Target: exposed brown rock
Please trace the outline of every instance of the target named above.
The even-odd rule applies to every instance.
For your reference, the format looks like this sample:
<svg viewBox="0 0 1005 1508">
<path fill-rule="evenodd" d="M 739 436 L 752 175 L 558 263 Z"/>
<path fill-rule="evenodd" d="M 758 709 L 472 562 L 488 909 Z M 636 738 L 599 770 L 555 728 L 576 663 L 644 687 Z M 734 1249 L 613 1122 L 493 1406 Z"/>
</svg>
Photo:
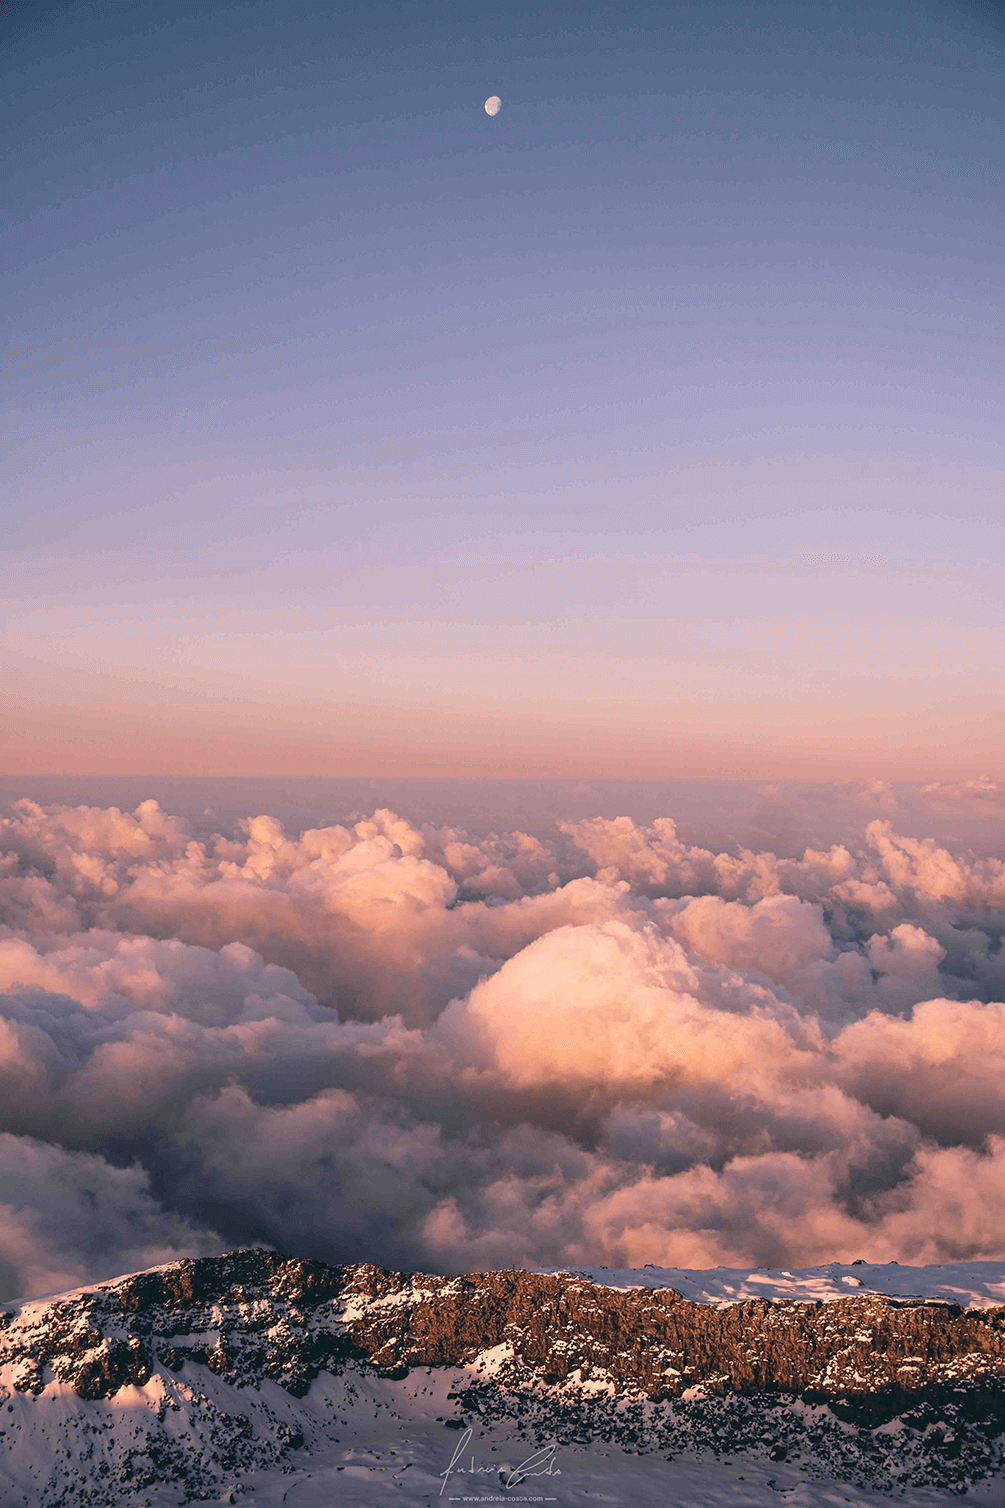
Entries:
<svg viewBox="0 0 1005 1508">
<path fill-rule="evenodd" d="M 473 1419 L 574 1445 L 597 1439 L 637 1451 L 747 1453 L 875 1485 L 905 1482 L 961 1484 L 1000 1469 L 1005 1411 L 1005 1308 L 963 1311 L 955 1305 L 864 1295 L 820 1302 L 758 1300 L 721 1308 L 690 1302 L 672 1289 L 609 1289 L 572 1274 L 544 1275 L 506 1271 L 450 1277 L 398 1273 L 366 1264 L 339 1268 L 256 1250 L 171 1265 L 67 1298 L 0 1312 L 0 1365 L 11 1364 L 12 1397 L 29 1398 L 57 1380 L 90 1401 L 105 1399 L 160 1372 L 162 1394 L 197 1409 L 212 1446 L 212 1461 L 171 1431 L 151 1434 L 143 1453 L 130 1448 L 119 1467 L 123 1482 L 156 1481 L 170 1471 L 210 1488 L 220 1472 L 258 1468 L 311 1446 L 308 1410 L 294 1426 L 259 1410 L 254 1428 L 241 1408 L 213 1405 L 207 1391 L 214 1375 L 240 1399 L 270 1378 L 294 1400 L 303 1398 L 320 1373 L 362 1369 L 373 1378 L 406 1379 L 414 1367 L 456 1369 L 448 1429 Z"/>
<path fill-rule="evenodd" d="M 462 1364 L 501 1344 L 546 1382 L 605 1380 L 618 1392 L 631 1391 L 658 1400 L 678 1398 L 691 1388 L 718 1395 L 780 1392 L 840 1405 L 858 1398 L 883 1414 L 957 1385 L 963 1373 L 971 1387 L 1005 1388 L 1005 1308 L 963 1311 L 955 1305 L 864 1296 L 819 1302 L 757 1300 L 721 1308 L 690 1302 L 671 1289 L 613 1289 L 568 1275 L 548 1276 L 512 1271 L 445 1277 L 396 1273 L 368 1265 L 337 1269 L 257 1250 L 175 1264 L 50 1306 L 29 1350 L 15 1328 L 0 1331 L 0 1351 L 33 1373 L 47 1368 L 89 1398 L 147 1378 L 151 1364 L 145 1340 L 172 1338 L 157 1354 L 173 1370 L 189 1359 L 235 1381 L 248 1371 L 271 1377 L 296 1394 L 323 1368 L 365 1358 L 387 1375 L 403 1375 L 408 1367 Z M 215 1330 L 215 1344 L 186 1347 L 173 1338 Z M 226 1333 L 220 1330 L 220 1311 L 226 1311 Z"/>
<path fill-rule="evenodd" d="M 638 1391 L 655 1400 L 675 1398 L 698 1386 L 707 1394 L 782 1392 L 817 1401 L 859 1399 L 886 1417 L 912 1400 L 957 1385 L 961 1367 L 971 1382 L 1005 1386 L 1005 1308 L 964 1311 L 954 1305 L 896 1300 L 873 1296 L 814 1302 L 756 1300 L 723 1308 L 693 1303 L 671 1290 L 605 1288 L 577 1278 L 501 1271 L 452 1279 L 407 1277 L 360 1266 L 347 1272 L 342 1302 L 354 1296 L 378 1301 L 347 1326 L 354 1342 L 380 1364 L 445 1365 L 470 1361 L 481 1351 L 504 1343 L 547 1382 L 604 1378 L 618 1391 Z M 378 1302 L 393 1293 L 408 1293 L 407 1301 L 388 1306 Z"/>
<path fill-rule="evenodd" d="M 149 1356 L 140 1341 L 132 1338 L 105 1340 L 95 1348 L 76 1356 L 75 1364 L 59 1369 L 62 1379 L 70 1382 L 80 1397 L 92 1400 L 111 1396 L 127 1385 L 142 1386 L 149 1378 L 151 1370 Z"/>
</svg>

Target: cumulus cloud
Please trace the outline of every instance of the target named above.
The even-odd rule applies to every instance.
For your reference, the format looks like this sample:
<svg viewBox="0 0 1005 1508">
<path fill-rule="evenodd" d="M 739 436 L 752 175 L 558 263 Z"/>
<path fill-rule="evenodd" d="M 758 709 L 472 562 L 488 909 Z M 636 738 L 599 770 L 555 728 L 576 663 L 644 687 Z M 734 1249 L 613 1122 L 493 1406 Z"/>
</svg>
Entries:
<svg viewBox="0 0 1005 1508">
<path fill-rule="evenodd" d="M 250 816 L 238 832 L 200 839 L 151 800 L 132 811 L 16 803 L 0 821 L 0 1165 L 6 1202 L 0 1214 L 0 1282 L 6 1295 L 48 1290 L 228 1244 L 265 1241 L 316 1257 L 455 1269 L 515 1262 L 797 1263 L 856 1255 L 913 1260 L 1000 1255 L 1005 1119 L 1002 1109 L 1005 864 L 902 833 L 869 812 L 896 804 L 881 789 L 869 790 L 860 838 L 788 857 L 742 847 L 720 852 L 683 842 L 672 819 L 591 818 L 542 835 L 414 825 L 383 809 L 358 822 L 288 833 L 273 816 Z"/>
<path fill-rule="evenodd" d="M 0 1133 L 0 1184 L 4 1195 L 0 1208 L 0 1284 L 7 1295 L 40 1295 L 82 1285 L 96 1276 L 139 1270 L 188 1255 L 204 1255 L 219 1250 L 219 1238 L 212 1231 L 200 1230 L 161 1205 L 151 1194 L 148 1176 L 139 1165 L 116 1167 L 100 1156 L 74 1152 L 27 1137 Z"/>
<path fill-rule="evenodd" d="M 988 809 L 1005 807 L 1005 791 L 990 776 L 985 775 L 958 782 L 937 782 L 923 786 L 923 794 L 928 797 L 929 805 L 935 808 L 947 808 L 972 807 Z"/>
</svg>

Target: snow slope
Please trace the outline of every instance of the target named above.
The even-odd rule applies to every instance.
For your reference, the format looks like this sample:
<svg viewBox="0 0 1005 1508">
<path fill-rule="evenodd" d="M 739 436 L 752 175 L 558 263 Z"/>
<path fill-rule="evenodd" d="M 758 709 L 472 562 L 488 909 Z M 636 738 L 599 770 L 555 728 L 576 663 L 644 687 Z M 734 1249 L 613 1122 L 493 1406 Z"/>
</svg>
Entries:
<svg viewBox="0 0 1005 1508">
<path fill-rule="evenodd" d="M 691 1301 L 723 1306 L 756 1298 L 828 1301 L 865 1292 L 895 1297 L 944 1299 L 966 1308 L 986 1308 L 1005 1304 L 1005 1261 L 975 1261 L 940 1265 L 912 1266 L 896 1264 L 832 1263 L 816 1267 L 792 1269 L 762 1268 L 689 1270 L 651 1265 L 635 1269 L 615 1269 L 604 1267 L 545 1267 L 529 1269 L 544 1273 L 568 1272 L 604 1286 L 620 1288 L 672 1288 Z"/>
<path fill-rule="evenodd" d="M 318 1442 L 303 1465 L 235 1472 L 221 1485 L 197 1488 L 192 1496 L 173 1483 L 126 1486 L 117 1501 L 124 1508 L 177 1508 L 196 1503 L 245 1505 L 249 1508 L 412 1508 L 439 1503 L 548 1503 L 563 1508 L 780 1508 L 874 1508 L 892 1496 L 832 1479 L 807 1479 L 798 1468 L 743 1457 L 666 1460 L 662 1455 L 597 1442 L 540 1447 L 512 1426 L 475 1427 L 471 1434 L 446 1429 L 444 1421 L 455 1413 L 448 1396 L 463 1385 L 475 1368 L 423 1370 L 404 1382 L 373 1378 L 322 1376 L 294 1408 L 274 1384 L 263 1387 L 262 1405 L 313 1425 Z M 81 1433 L 100 1439 L 109 1460 L 140 1443 L 166 1400 L 159 1378 L 140 1388 L 125 1389 L 114 1399 L 89 1404 L 56 1387 L 18 1413 L 31 1429 L 31 1444 L 19 1454 L 17 1475 L 0 1473 L 0 1502 L 4 1508 L 58 1508 L 62 1502 L 86 1502 L 86 1495 L 56 1495 L 49 1484 L 60 1481 L 60 1458 L 77 1457 Z M 200 1379 L 200 1426 L 207 1404 L 222 1415 L 240 1412 L 254 1421 L 259 1401 L 211 1377 Z M 903 1508 L 944 1508 L 961 1501 L 959 1491 L 912 1488 L 895 1496 Z M 979 1508 L 1000 1508 L 1005 1502 L 1004 1484 L 995 1482 L 972 1487 L 966 1499 Z M 104 1457 L 97 1453 L 83 1468 L 97 1467 Z M 178 1428 L 191 1428 L 191 1416 L 182 1414 Z M 541 1475 L 519 1476 L 523 1463 Z M 29 1426 L 26 1417 L 29 1406 L 38 1415 Z"/>
</svg>

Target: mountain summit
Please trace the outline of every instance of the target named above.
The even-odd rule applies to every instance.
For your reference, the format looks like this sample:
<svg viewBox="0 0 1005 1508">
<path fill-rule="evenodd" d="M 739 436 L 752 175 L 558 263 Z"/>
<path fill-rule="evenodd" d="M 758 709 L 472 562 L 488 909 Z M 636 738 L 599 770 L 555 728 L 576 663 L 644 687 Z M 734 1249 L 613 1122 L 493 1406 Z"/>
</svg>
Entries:
<svg viewBox="0 0 1005 1508">
<path fill-rule="evenodd" d="M 305 1508 L 330 1501 L 417 1502 L 438 1497 L 510 1497 L 535 1474 L 547 1479 L 547 1499 L 581 1502 L 586 1478 L 620 1473 L 626 1502 L 672 1471 L 705 1471 L 707 1502 L 717 1483 L 744 1481 L 750 1504 L 804 1481 L 886 1490 L 961 1490 L 1000 1471 L 1005 1413 L 1005 1306 L 965 1308 L 940 1298 L 860 1292 L 827 1300 L 761 1297 L 726 1304 L 695 1302 L 645 1269 L 637 1286 L 612 1286 L 580 1273 L 509 1270 L 450 1277 L 399 1273 L 369 1265 L 335 1267 L 255 1249 L 183 1261 L 71 1293 L 0 1310 L 0 1481 L 4 1508 L 102 1508 L 229 1501 Z M 898 1286 L 907 1287 L 912 1269 L 899 1268 Z"/>
</svg>

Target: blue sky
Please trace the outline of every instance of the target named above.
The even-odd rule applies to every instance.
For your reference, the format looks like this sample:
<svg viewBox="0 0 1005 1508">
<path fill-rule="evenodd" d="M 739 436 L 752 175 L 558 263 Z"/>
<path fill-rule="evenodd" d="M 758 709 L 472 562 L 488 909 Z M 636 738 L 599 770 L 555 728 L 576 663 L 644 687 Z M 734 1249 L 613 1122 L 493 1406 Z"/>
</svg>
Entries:
<svg viewBox="0 0 1005 1508">
<path fill-rule="evenodd" d="M 585 772 L 583 745 L 598 737 L 598 773 L 703 773 L 713 749 L 730 749 L 722 773 L 947 773 L 1000 748 L 1002 697 L 1002 146 L 1005 20 L 998 8 L 959 4 L 348 4 L 140 4 L 27 5 L 4 12 L 6 197 L 13 212 L 2 311 L 9 373 L 3 409 L 13 463 L 0 502 L 9 561 L 3 651 L 20 717 L 1 753 L 5 769 L 197 770 L 200 748 L 212 773 Z M 260 708 L 294 731 L 260 749 Z M 437 721 L 447 712 L 450 748 L 437 747 Z M 741 762 L 760 739 L 767 761 Z"/>
</svg>

